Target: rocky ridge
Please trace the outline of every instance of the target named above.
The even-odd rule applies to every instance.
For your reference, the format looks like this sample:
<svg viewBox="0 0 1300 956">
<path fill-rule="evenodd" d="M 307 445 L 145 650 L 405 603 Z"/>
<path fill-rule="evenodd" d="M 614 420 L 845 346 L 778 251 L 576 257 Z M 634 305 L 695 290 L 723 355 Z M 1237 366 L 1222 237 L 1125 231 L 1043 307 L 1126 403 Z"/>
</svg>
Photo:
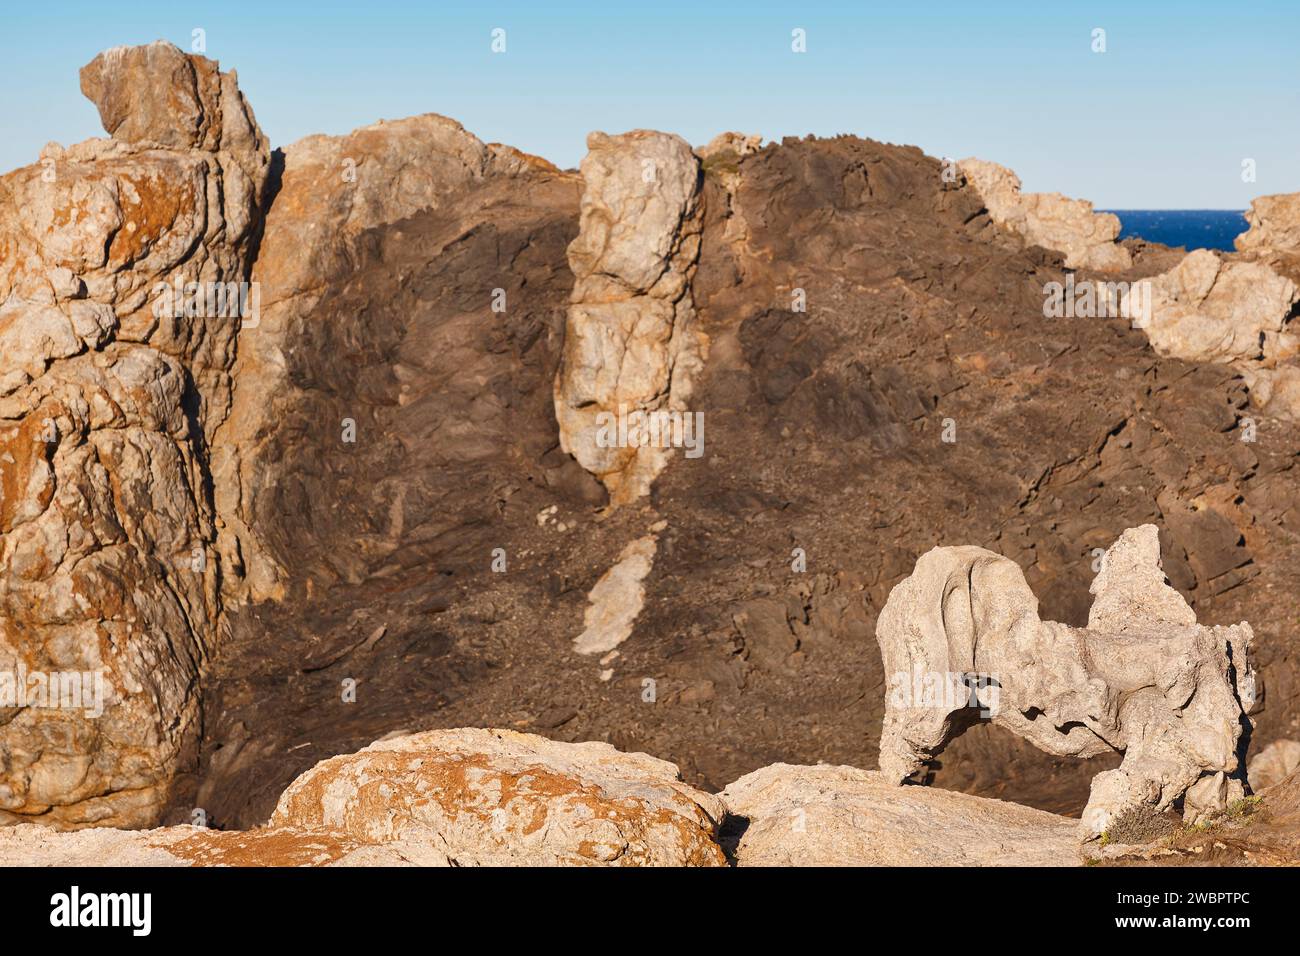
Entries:
<svg viewBox="0 0 1300 956">
<path fill-rule="evenodd" d="M 1296 434 L 1241 366 L 1162 353 L 1125 321 L 1043 322 L 1043 286 L 1066 277 L 1076 254 L 1133 267 L 1107 276 L 1127 282 L 1170 272 L 1180 254 L 1120 243 L 1086 205 L 1052 204 L 1051 231 L 1019 233 L 997 200 L 917 150 L 848 137 L 767 144 L 730 133 L 693 154 L 677 137 L 645 131 L 596 138 L 582 173 L 565 172 L 429 114 L 269 150 L 229 76 L 207 61 L 156 45 L 104 55 L 86 83 L 115 139 L 47 150 L 46 162 L 0 178 L 5 285 L 0 524 L 0 650 L 38 670 L 93 669 L 104 653 L 132 660 L 109 721 L 39 707 L 0 710 L 0 799 L 5 821 L 146 826 L 205 815 L 226 833 L 258 833 L 288 785 L 318 763 L 400 730 L 499 725 L 666 755 L 702 794 L 775 761 L 865 765 L 880 744 L 886 674 L 871 633 L 891 591 L 935 541 L 973 541 L 1017 564 L 1048 618 L 1083 627 L 1096 553 L 1128 527 L 1154 522 L 1168 581 L 1209 626 L 1251 620 L 1263 698 L 1251 749 L 1293 734 L 1298 707 L 1293 588 Z M 1087 761 L 1043 753 L 995 725 L 977 725 L 923 771 L 933 784 L 1078 814 L 1093 777 L 1120 762 L 1115 749 Z M 707 414 L 709 451 L 699 460 L 638 446 L 595 461 L 594 414 L 625 402 L 642 410 Z M 176 277 L 203 282 L 251 277 L 262 301 L 245 322 L 154 321 L 148 293 Z M 93 180 L 117 161 L 154 165 L 162 198 L 82 248 L 73 215 L 102 208 Z M 608 630 L 598 583 L 647 535 L 655 544 L 617 589 L 640 597 Z M 42 407 L 68 381 L 87 408 L 86 440 L 28 441 L 52 418 L 63 437 L 83 427 Z M 45 186 L 81 195 L 34 239 L 29 214 Z M 598 631 L 603 657 L 577 655 L 574 639 Z M 1270 235 L 1289 235 L 1275 211 L 1259 214 Z M 202 189 L 171 169 L 202 168 Z M 1239 441 L 1249 415 L 1263 439 Z"/>
</svg>

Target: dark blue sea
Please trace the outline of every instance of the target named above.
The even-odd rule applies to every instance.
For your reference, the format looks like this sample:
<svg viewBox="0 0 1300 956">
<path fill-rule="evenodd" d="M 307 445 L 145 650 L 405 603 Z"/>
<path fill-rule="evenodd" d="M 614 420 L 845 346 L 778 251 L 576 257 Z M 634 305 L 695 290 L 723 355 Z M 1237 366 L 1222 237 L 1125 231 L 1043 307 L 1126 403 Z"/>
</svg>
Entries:
<svg viewBox="0 0 1300 956">
<path fill-rule="evenodd" d="M 1116 214 L 1121 221 L 1120 239 L 1135 237 L 1173 247 L 1182 246 L 1190 250 L 1202 248 L 1215 250 L 1234 251 L 1233 239 L 1248 228 L 1243 212 L 1232 210 L 1103 210 Z"/>
</svg>

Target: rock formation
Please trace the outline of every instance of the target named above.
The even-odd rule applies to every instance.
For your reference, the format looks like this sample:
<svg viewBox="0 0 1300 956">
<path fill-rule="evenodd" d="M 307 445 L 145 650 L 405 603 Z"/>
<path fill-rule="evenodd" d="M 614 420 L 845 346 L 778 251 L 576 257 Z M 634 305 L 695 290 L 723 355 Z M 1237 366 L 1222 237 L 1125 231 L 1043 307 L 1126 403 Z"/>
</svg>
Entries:
<svg viewBox="0 0 1300 956">
<path fill-rule="evenodd" d="M 82 70 L 82 90 L 95 102 L 113 139 L 47 147 L 40 162 L 0 177 L 0 548 L 0 669 L 102 689 L 102 713 L 13 697 L 0 703 L 0 823 L 37 817 L 62 826 L 97 824 L 137 826 L 154 820 L 166 798 L 171 777 L 196 745 L 197 685 L 219 629 L 221 579 L 207 450 L 230 405 L 230 371 L 240 324 L 255 321 L 245 286 L 269 165 L 269 149 L 231 73 L 220 73 L 215 62 L 157 43 L 105 51 Z"/>
<path fill-rule="evenodd" d="M 1257 793 L 1281 783 L 1293 774 L 1300 766 L 1300 741 L 1290 740 L 1275 740 L 1249 759 L 1247 772 L 1248 780 L 1252 790 Z"/>
<path fill-rule="evenodd" d="M 847 767 L 774 765 L 747 775 L 715 797 L 682 784 L 675 765 L 641 754 L 621 753 L 602 743 L 567 744 L 509 731 L 448 730 L 385 739 L 357 753 L 325 760 L 290 784 L 268 826 L 245 831 L 224 831 L 189 825 L 134 832 L 103 828 L 63 834 L 34 824 L 0 829 L 0 865 L 295 866 L 436 866 L 565 865 L 605 866 L 938 865 L 1078 865 L 1081 861 L 1069 819 L 1008 803 L 923 788 L 894 788 L 875 773 Z"/>
<path fill-rule="evenodd" d="M 879 619 L 877 634 L 892 689 L 881 739 L 881 774 L 896 784 L 912 777 L 981 713 L 1050 753 L 1088 758 L 1110 750 L 1125 754 L 1120 767 L 1097 775 L 1081 823 L 1085 836 L 1096 837 L 1130 814 L 1164 810 L 1183 800 L 1185 819 L 1195 821 L 1245 794 L 1237 744 L 1256 700 L 1250 626 L 1202 627 L 1182 597 L 1166 583 L 1160 562 L 1156 527 L 1131 528 L 1107 551 L 1091 589 L 1094 599 L 1085 630 L 1039 620 L 1037 601 L 1017 564 L 978 547 L 938 547 L 920 558 L 912 575 L 894 589 Z"/>
<path fill-rule="evenodd" d="M 1202 249 L 1190 253 L 1172 270 L 1149 280 L 1151 320 L 1144 328 L 1153 348 L 1160 354 L 1198 362 L 1271 362 L 1296 350 L 1295 333 L 1286 328 L 1286 317 L 1298 296 L 1296 284 L 1261 263 L 1220 258 L 1214 251 Z"/>
<path fill-rule="evenodd" d="M 483 143 L 453 120 L 428 114 L 366 127 L 340 137 L 312 136 L 287 147 L 254 274 L 262 295 L 262 322 L 240 345 L 231 413 L 213 453 L 223 558 L 233 571 L 226 587 L 241 599 L 284 598 L 291 583 L 301 592 L 308 577 L 356 579 L 364 562 L 390 560 L 396 544 L 369 520 L 353 523 L 337 511 L 337 500 L 376 497 L 397 530 L 423 520 L 430 503 L 461 482 L 437 470 L 507 456 L 519 433 L 532 442 L 545 442 L 542 423 L 513 424 L 509 377 L 521 383 L 537 372 L 519 369 L 511 354 L 518 339 L 531 346 L 546 321 L 546 301 L 520 293 L 524 284 L 548 281 L 518 248 L 532 241 L 545 248 L 561 211 L 575 198 L 572 179 L 536 157 Z M 404 243 L 410 256 L 444 254 L 443 269 L 470 253 L 464 235 L 481 236 L 475 262 L 458 262 L 455 289 L 407 288 L 411 266 L 402 266 L 393 277 L 371 275 L 364 289 L 355 278 Z M 393 416 L 424 437 L 418 478 L 395 460 L 406 452 L 391 440 Z M 313 546 L 339 521 L 350 526 L 333 530 L 342 541 L 369 538 L 361 553 L 347 547 Z M 369 316 L 369 322 L 324 321 L 343 299 Z M 399 293 L 421 304 L 415 319 L 398 325 L 393 299 Z M 306 508 L 331 515 L 298 528 L 286 527 L 286 515 Z M 355 472 L 359 488 L 317 493 L 335 474 L 350 483 Z M 290 450 L 297 441 L 320 450 L 306 462 Z M 296 563 L 292 582 L 284 565 Z M 503 248 L 493 238 L 509 235 Z M 435 395 L 432 382 L 447 384 Z"/>
<path fill-rule="evenodd" d="M 1085 200 L 1071 199 L 1056 193 L 1021 193 L 1021 181 L 1012 170 L 987 161 L 971 158 L 959 162 L 960 171 L 979 193 L 993 221 L 1023 237 L 1024 242 L 1064 253 L 1066 268 L 1110 272 L 1127 270 L 1132 264 L 1130 253 L 1116 242 L 1122 224 L 1114 214 L 1093 212 L 1092 204 Z"/>
<path fill-rule="evenodd" d="M 1252 228 L 1237 239 L 1241 254 L 1225 256 L 1203 249 L 1191 252 L 1171 270 L 1140 282 L 1145 288 L 1134 287 L 1126 295 L 1145 297 L 1148 314 L 1141 326 L 1157 353 L 1191 362 L 1229 363 L 1242 374 L 1255 405 L 1265 412 L 1290 421 L 1300 421 L 1300 335 L 1292 325 L 1300 295 L 1294 233 L 1295 204 L 1284 197 L 1265 197 L 1252 208 Z"/>
<path fill-rule="evenodd" d="M 690 287 L 698 254 L 703 217 L 698 160 L 684 139 L 668 134 L 639 130 L 617 136 L 592 133 L 581 168 L 584 182 L 579 233 L 567 253 L 575 281 L 565 332 L 564 359 L 555 383 L 555 406 L 562 448 L 605 484 L 615 505 L 641 498 L 665 465 L 672 446 L 663 441 L 649 442 L 640 425 L 650 416 L 666 413 L 688 413 L 694 378 L 702 368 L 705 345 L 697 329 Z M 630 420 L 630 440 L 623 441 L 617 422 Z"/>
<path fill-rule="evenodd" d="M 1245 216 L 1250 228 L 1235 239 L 1236 250 L 1245 255 L 1259 257 L 1294 279 L 1300 279 L 1300 192 L 1265 196 L 1253 200 Z"/>
<path fill-rule="evenodd" d="M 512 727 L 563 740 L 603 740 L 670 758 L 701 794 L 771 762 L 853 764 L 880 739 L 885 673 L 871 632 L 891 590 L 935 541 L 973 541 L 1015 562 L 1050 619 L 1082 626 L 1094 552 L 1128 527 L 1155 522 L 1168 579 L 1205 622 L 1253 621 L 1268 704 L 1258 712 L 1257 744 L 1289 735 L 1300 701 L 1294 523 L 1300 508 L 1294 436 L 1257 403 L 1265 387 L 1237 368 L 1161 355 L 1125 323 L 1043 322 L 1043 293 L 1075 246 L 1105 258 L 1107 229 L 1084 207 L 1059 210 L 1070 227 L 1032 240 L 995 223 L 992 205 L 918 150 L 848 136 L 767 143 L 729 133 L 697 151 L 665 133 L 596 138 L 581 177 L 428 115 L 305 140 L 269 154 L 232 80 L 207 62 L 158 45 L 104 55 L 85 80 L 115 140 L 47 150 L 44 163 L 0 178 L 0 640 L 0 694 L 9 671 L 106 667 L 115 696 L 103 717 L 31 706 L 0 709 L 0 809 L 4 823 L 141 826 L 205 817 L 218 831 L 151 831 L 215 860 L 281 845 L 288 859 L 448 860 L 418 836 L 380 850 L 353 835 L 265 824 L 286 787 L 318 763 L 392 733 L 443 727 Z M 954 740 L 934 774 L 935 787 L 1010 798 L 1058 814 L 1078 814 L 1093 776 L 1120 764 L 1116 746 L 1085 762 L 1048 754 L 990 721 Z M 660 447 L 601 447 L 599 415 L 707 412 L 710 444 L 702 462 Z M 227 325 L 149 308 L 161 283 L 249 279 L 254 313 Z M 1129 281 L 1173 269 L 1179 253 L 1134 243 Z M 115 173 L 104 200 L 95 174 L 166 170 L 153 193 Z M 905 788 L 889 799 L 938 805 L 950 795 Z M 636 634 L 596 663 L 579 653 L 625 637 L 635 618 Z M 1278 256 L 1219 257 L 1260 263 L 1295 281 Z M 74 202 L 42 208 L 39 189 L 67 191 Z M 1261 441 L 1237 441 L 1247 415 L 1257 416 Z M 46 833 L 28 847 L 83 846 Z"/>
<path fill-rule="evenodd" d="M 619 559 L 597 582 L 588 595 L 590 605 L 584 615 L 584 631 L 575 639 L 574 650 L 581 654 L 603 654 L 612 650 L 630 636 L 636 618 L 644 606 L 644 580 L 652 568 L 657 542 L 655 535 L 646 535 L 631 542 L 620 554 Z"/>
</svg>

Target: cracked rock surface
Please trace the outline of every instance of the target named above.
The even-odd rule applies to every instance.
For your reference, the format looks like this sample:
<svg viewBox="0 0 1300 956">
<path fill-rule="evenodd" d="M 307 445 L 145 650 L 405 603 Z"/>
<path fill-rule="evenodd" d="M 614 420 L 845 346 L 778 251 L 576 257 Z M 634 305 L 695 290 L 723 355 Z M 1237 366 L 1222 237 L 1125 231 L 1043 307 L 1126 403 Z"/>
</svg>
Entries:
<svg viewBox="0 0 1300 956">
<path fill-rule="evenodd" d="M 161 291 L 246 281 L 269 164 L 269 148 L 234 80 L 212 61 L 157 44 L 105 51 L 82 70 L 82 89 L 97 105 L 112 139 L 48 147 L 41 162 L 0 177 L 0 631 L 0 663 L 28 672 L 97 674 L 104 680 L 103 716 L 87 720 L 84 710 L 29 706 L 0 710 L 0 823 L 36 819 L 62 826 L 148 824 L 158 816 L 177 768 L 192 758 L 197 743 L 198 683 L 219 631 L 221 579 L 207 447 L 230 405 L 230 372 L 241 314 L 211 315 L 201 306 L 185 313 Z"/>
<path fill-rule="evenodd" d="M 705 345 L 697 329 L 690 285 L 699 251 L 702 220 L 699 161 L 687 143 L 676 135 L 639 130 L 617 136 L 592 133 L 581 168 L 584 184 L 577 237 L 569 247 L 568 260 L 576 280 L 566 323 L 564 357 L 555 383 L 555 406 L 562 448 L 604 483 L 614 504 L 627 503 L 645 495 L 673 451 L 662 444 L 612 444 L 602 437 L 602 415 L 616 417 L 661 412 L 688 412 L 694 378 L 703 366 Z"/>
</svg>

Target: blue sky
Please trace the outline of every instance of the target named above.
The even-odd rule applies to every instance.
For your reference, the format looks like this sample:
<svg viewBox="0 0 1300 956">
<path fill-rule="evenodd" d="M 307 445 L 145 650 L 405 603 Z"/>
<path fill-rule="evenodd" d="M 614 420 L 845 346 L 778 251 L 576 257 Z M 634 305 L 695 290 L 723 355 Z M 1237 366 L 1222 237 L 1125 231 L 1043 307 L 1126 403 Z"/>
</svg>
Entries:
<svg viewBox="0 0 1300 956">
<path fill-rule="evenodd" d="M 578 164 L 587 131 L 644 127 L 676 132 L 697 144 L 728 128 L 765 136 L 850 133 L 918 146 L 934 156 L 981 156 L 1013 167 L 1029 190 L 1059 191 L 1093 200 L 1101 208 L 1244 208 L 1255 195 L 1300 190 L 1300 2 L 974 2 L 675 2 L 398 2 L 391 0 L 292 2 L 60 2 L 6 4 L 0 74 L 0 170 L 33 162 L 45 141 L 73 142 L 101 133 L 95 108 L 79 94 L 77 70 L 103 48 L 167 38 L 188 51 L 194 27 L 206 30 L 207 55 L 236 70 L 260 122 L 276 146 L 315 132 L 338 134 L 379 119 L 432 111 L 454 117 L 484 140 L 506 142 L 567 167 Z M 506 29 L 506 53 L 491 53 L 491 30 Z M 791 30 L 807 32 L 807 53 L 791 53 Z M 1093 29 L 1106 30 L 1106 53 L 1092 52 Z M 1241 163 L 1254 158 L 1257 181 L 1242 182 Z"/>
</svg>

